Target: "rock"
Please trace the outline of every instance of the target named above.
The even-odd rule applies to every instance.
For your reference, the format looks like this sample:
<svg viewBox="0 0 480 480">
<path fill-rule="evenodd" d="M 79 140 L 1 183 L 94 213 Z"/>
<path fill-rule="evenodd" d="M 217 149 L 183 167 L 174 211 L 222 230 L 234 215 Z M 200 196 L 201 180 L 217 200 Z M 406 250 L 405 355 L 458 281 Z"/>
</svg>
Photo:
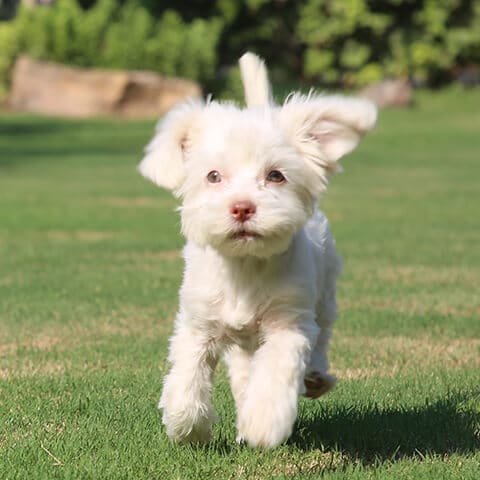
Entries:
<svg viewBox="0 0 480 480">
<path fill-rule="evenodd" d="M 469 88 L 474 87 L 480 85 L 480 67 L 472 65 L 473 66 L 459 67 L 453 70 L 454 75 L 457 81 L 459 81 L 464 87 Z"/>
<path fill-rule="evenodd" d="M 365 98 L 372 100 L 379 108 L 392 107 L 407 106 L 412 103 L 413 93 L 413 89 L 409 81 L 405 79 L 396 79 L 394 80 L 385 80 L 367 87 L 358 93 L 359 95 Z"/>
<path fill-rule="evenodd" d="M 164 77 L 153 72 L 86 69 L 66 66 L 59 64 L 37 61 L 23 55 L 17 60 L 13 72 L 11 89 L 8 102 L 13 110 L 73 117 L 84 117 L 108 115 L 119 115 L 131 117 L 145 117 L 162 115 L 176 103 L 188 97 L 201 97 L 201 87 L 194 82 L 184 79 Z"/>
</svg>

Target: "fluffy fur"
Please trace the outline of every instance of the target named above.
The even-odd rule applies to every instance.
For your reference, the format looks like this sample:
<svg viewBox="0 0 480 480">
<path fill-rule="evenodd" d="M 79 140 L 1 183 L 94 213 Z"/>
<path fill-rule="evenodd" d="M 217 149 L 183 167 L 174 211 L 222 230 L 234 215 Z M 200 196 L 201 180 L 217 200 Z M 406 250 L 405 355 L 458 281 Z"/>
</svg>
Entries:
<svg viewBox="0 0 480 480">
<path fill-rule="evenodd" d="M 279 445 L 290 436 L 297 414 L 298 395 L 304 394 L 314 399 L 327 392 L 336 381 L 328 372 L 327 348 L 336 312 L 335 285 L 340 265 L 326 217 L 315 207 L 326 186 L 328 175 L 338 170 L 338 159 L 355 148 L 362 135 L 374 126 L 377 111 L 369 101 L 344 97 L 291 94 L 282 106 L 273 105 L 264 62 L 249 53 L 240 62 L 248 108 L 241 109 L 230 103 L 188 102 L 177 107 L 161 121 L 140 165 L 140 173 L 160 186 L 171 190 L 182 200 L 181 213 L 182 231 L 188 241 L 184 249 L 185 269 L 178 312 L 169 351 L 170 371 L 165 378 L 159 405 L 169 437 L 178 442 L 203 442 L 209 439 L 215 415 L 210 399 L 215 366 L 222 355 L 226 360 L 237 411 L 238 440 L 253 446 L 269 448 Z M 254 205 L 254 213 L 240 220 L 234 213 L 235 205 Z M 216 170 L 214 183 L 207 175 Z"/>
</svg>

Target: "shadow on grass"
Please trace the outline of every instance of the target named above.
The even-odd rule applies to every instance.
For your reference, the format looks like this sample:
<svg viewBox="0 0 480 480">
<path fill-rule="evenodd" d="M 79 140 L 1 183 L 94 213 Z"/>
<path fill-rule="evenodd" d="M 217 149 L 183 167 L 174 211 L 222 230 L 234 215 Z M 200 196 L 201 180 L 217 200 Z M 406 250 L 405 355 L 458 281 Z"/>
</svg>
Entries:
<svg viewBox="0 0 480 480">
<path fill-rule="evenodd" d="M 68 130 L 76 127 L 73 123 L 48 118 L 44 119 L 37 118 L 30 120 L 24 117 L 13 117 L 6 117 L 1 119 L 0 124 L 0 135 L 5 135 L 18 137 L 19 136 L 39 135 L 42 134 L 58 133 L 64 130 Z"/>
<path fill-rule="evenodd" d="M 14 117 L 0 117 L 0 169 L 11 169 L 18 166 L 40 161 L 65 160 L 71 158 L 76 160 L 81 156 L 83 161 L 88 158 L 94 159 L 100 155 L 108 155 L 113 156 L 130 152 L 135 158 L 141 155 L 142 147 L 147 141 L 148 129 L 145 127 L 145 141 L 141 144 L 133 138 L 124 135 L 128 127 L 119 128 L 107 122 L 95 121 L 90 122 L 37 117 Z"/>
<path fill-rule="evenodd" d="M 318 448 L 330 450 L 335 448 L 352 457 L 367 463 L 373 460 L 385 460 L 410 456 L 420 457 L 425 454 L 447 454 L 455 452 L 462 453 L 473 452 L 480 449 L 480 440 L 478 433 L 480 418 L 472 410 L 461 410 L 462 403 L 470 398 L 452 397 L 418 407 L 391 409 L 381 409 L 377 406 L 363 409 L 351 408 L 344 408 L 335 412 L 323 410 L 320 418 L 310 418 L 300 417 L 289 443 L 304 451 Z"/>
</svg>

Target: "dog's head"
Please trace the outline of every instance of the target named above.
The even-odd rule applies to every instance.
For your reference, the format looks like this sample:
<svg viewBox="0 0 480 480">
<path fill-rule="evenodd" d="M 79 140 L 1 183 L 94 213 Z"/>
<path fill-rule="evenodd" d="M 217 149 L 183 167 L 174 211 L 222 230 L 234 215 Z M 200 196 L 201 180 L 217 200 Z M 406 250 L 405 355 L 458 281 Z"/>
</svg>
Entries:
<svg viewBox="0 0 480 480">
<path fill-rule="evenodd" d="M 272 104 L 266 71 L 262 61 L 248 53 L 241 61 L 241 66 L 247 101 L 247 108 L 241 109 L 230 103 L 206 102 L 187 102 L 176 107 L 161 121 L 140 165 L 140 173 L 158 185 L 173 191 L 183 202 L 181 207 L 182 231 L 188 239 L 200 245 L 210 245 L 224 255 L 267 257 L 287 249 L 295 232 L 304 225 L 312 213 L 319 196 L 326 186 L 328 176 L 338 170 L 339 159 L 355 148 L 363 134 L 375 125 L 376 108 L 369 101 L 339 96 L 291 95 L 281 107 Z"/>
</svg>

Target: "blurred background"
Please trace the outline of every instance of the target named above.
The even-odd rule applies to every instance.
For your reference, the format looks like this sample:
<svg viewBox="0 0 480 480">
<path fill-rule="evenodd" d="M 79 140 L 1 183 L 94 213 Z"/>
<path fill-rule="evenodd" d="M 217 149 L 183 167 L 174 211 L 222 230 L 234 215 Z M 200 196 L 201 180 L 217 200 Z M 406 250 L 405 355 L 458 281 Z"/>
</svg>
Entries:
<svg viewBox="0 0 480 480">
<path fill-rule="evenodd" d="M 266 58 L 279 96 L 294 87 L 360 90 L 375 84 L 378 90 L 365 94 L 389 98 L 374 98 L 377 103 L 404 104 L 411 100 L 410 86 L 436 88 L 457 82 L 469 88 L 480 83 L 480 1 L 476 0 L 247 0 L 179 1 L 167 0 L 0 0 L 0 98 L 7 103 L 17 60 L 24 54 L 32 59 L 66 64 L 71 66 L 121 70 L 145 70 L 196 81 L 204 94 L 211 93 L 218 98 L 242 98 L 237 59 L 248 49 Z M 10 103 L 15 106 L 19 102 L 14 98 Z M 162 108 L 158 108 L 154 113 L 162 113 Z M 389 80 L 386 86 L 378 83 Z"/>
</svg>

